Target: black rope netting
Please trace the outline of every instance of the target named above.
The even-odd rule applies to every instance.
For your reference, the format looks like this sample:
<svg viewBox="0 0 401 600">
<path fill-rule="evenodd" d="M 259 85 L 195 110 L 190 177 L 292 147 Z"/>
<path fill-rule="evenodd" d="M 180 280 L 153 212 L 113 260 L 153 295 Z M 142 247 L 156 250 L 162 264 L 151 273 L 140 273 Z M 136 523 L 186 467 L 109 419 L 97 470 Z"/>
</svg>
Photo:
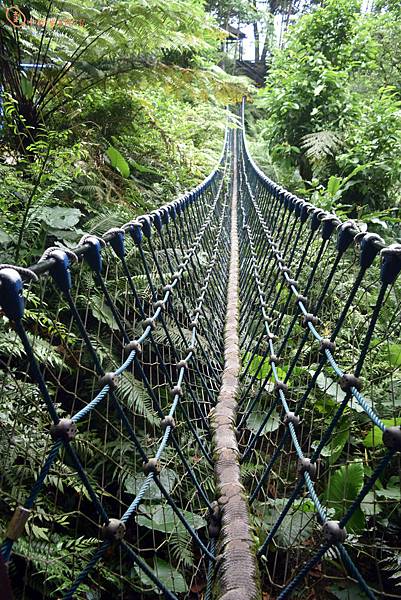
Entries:
<svg viewBox="0 0 401 600">
<path fill-rule="evenodd" d="M 0 302 L 3 312 L 0 333 L 0 419 L 1 469 L 0 522 L 4 535 L 0 565 L 0 581 L 6 598 L 39 598 L 138 598 L 162 595 L 168 598 L 220 598 L 222 588 L 219 583 L 219 552 L 230 537 L 229 524 L 220 531 L 221 512 L 216 502 L 222 484 L 214 478 L 213 413 L 219 394 L 228 349 L 224 341 L 231 246 L 230 233 L 233 171 L 238 184 L 239 293 L 240 316 L 239 330 L 242 364 L 236 428 L 243 482 L 246 489 L 264 593 L 273 598 L 399 597 L 396 584 L 401 567 L 400 460 L 401 441 L 399 387 L 401 311 L 398 275 L 401 270 L 401 246 L 386 246 L 378 235 L 362 232 L 353 221 L 345 222 L 282 189 L 259 171 L 234 126 L 227 134 L 220 166 L 199 187 L 175 201 L 99 237 L 87 234 L 73 253 L 60 247 L 48 249 L 40 262 L 29 270 L 3 264 L 0 269 Z M 234 427 L 234 413 L 221 416 Z M 244 592 L 232 591 L 232 598 L 245 599 Z"/>
<path fill-rule="evenodd" d="M 399 597 L 385 566 L 400 552 L 400 471 L 397 451 L 401 450 L 401 434 L 396 380 L 399 373 L 400 289 L 396 279 L 401 269 L 401 246 L 386 247 L 379 235 L 363 232 L 351 221 L 342 223 L 337 217 L 300 199 L 274 183 L 260 171 L 251 158 L 244 138 L 239 158 L 240 168 L 241 285 L 242 308 L 241 335 L 243 356 L 242 391 L 238 424 L 241 437 L 243 471 L 249 482 L 250 502 L 260 540 L 258 552 L 267 586 L 274 597 L 358 597 Z"/>
<path fill-rule="evenodd" d="M 227 217 L 228 213 L 227 150 L 226 144 L 220 166 L 201 186 L 176 201 L 108 233 L 102 239 L 86 234 L 74 253 L 51 247 L 37 266 L 27 271 L 3 264 L 0 271 L 3 336 L 9 347 L 2 350 L 3 450 L 11 453 L 2 475 L 2 503 L 15 511 L 8 525 L 2 550 L 3 561 L 12 561 L 9 570 L 17 594 L 26 598 L 37 590 L 43 597 L 88 598 L 87 594 L 104 590 L 107 597 L 128 592 L 161 593 L 170 599 L 197 587 L 204 589 L 215 558 L 214 541 L 207 533 L 207 522 L 217 519 L 214 505 L 211 436 L 208 415 L 217 398 L 222 367 L 222 335 L 225 312 L 226 265 L 228 258 Z M 26 290 L 21 279 L 35 279 Z M 24 579 L 17 578 L 23 562 Z"/>
</svg>

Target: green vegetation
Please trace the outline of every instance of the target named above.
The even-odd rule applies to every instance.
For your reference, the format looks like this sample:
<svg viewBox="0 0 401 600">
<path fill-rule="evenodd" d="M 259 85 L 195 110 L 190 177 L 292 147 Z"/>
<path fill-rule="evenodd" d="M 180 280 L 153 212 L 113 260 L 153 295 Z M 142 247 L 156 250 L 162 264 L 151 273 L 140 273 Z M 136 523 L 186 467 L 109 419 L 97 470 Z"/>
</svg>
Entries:
<svg viewBox="0 0 401 600">
<path fill-rule="evenodd" d="M 399 217 L 401 173 L 401 135 L 400 6 L 398 2 L 376 2 L 373 12 L 363 13 L 359 0 L 326 0 L 322 6 L 301 17 L 289 31 L 285 46 L 274 53 L 265 88 L 260 91 L 256 104 L 254 129 L 257 139 L 254 147 L 264 168 L 275 179 L 295 192 L 321 206 L 375 224 L 382 235 Z M 398 230 L 398 226 L 390 234 L 391 239 Z"/>
<path fill-rule="evenodd" d="M 220 42 L 224 35 L 197 0 L 168 0 L 100 2 L 86 1 L 78 3 L 59 0 L 55 2 L 39 1 L 22 8 L 25 21 L 18 30 L 9 23 L 10 14 L 5 6 L 0 9 L 0 82 L 2 89 L 4 116 L 0 150 L 0 239 L 2 260 L 15 260 L 31 264 L 55 238 L 74 246 L 83 231 L 100 233 L 168 200 L 197 183 L 211 170 L 220 154 L 225 126 L 225 104 L 239 101 L 250 84 L 228 76 L 217 66 Z M 20 64 L 37 64 L 44 68 L 21 68 Z"/>
</svg>

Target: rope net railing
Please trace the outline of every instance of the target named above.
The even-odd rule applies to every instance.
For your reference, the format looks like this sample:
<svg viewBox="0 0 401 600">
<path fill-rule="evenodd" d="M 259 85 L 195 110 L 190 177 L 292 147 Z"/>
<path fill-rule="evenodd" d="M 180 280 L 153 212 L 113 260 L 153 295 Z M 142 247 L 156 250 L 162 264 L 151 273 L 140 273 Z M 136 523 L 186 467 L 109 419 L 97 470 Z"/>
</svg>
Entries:
<svg viewBox="0 0 401 600">
<path fill-rule="evenodd" d="M 81 599 L 163 597 L 211 597 L 219 519 L 216 503 L 209 413 L 218 396 L 223 366 L 223 343 L 229 251 L 231 136 L 227 134 L 219 167 L 196 189 L 173 202 L 102 236 L 85 235 L 74 252 L 58 247 L 48 249 L 38 264 L 28 270 L 9 265 L 0 265 L 0 301 L 2 312 L 0 339 L 0 441 L 1 449 L 0 522 L 3 535 L 0 565 L 1 598 L 76 598 Z"/>
<path fill-rule="evenodd" d="M 400 386 L 401 346 L 399 342 L 401 320 L 400 285 L 397 277 L 401 269 L 401 245 L 386 246 L 378 235 L 361 231 L 353 221 L 341 222 L 337 217 L 289 193 L 266 177 L 253 162 L 243 135 L 239 156 L 239 199 L 241 315 L 240 330 L 242 359 L 241 392 L 237 425 L 240 445 L 243 480 L 247 488 L 258 549 L 263 589 L 269 598 L 400 598 L 401 569 L 400 468 L 401 431 Z"/>
<path fill-rule="evenodd" d="M 249 153 L 243 129 L 228 129 L 219 166 L 197 189 L 100 237 L 86 234 L 74 251 L 59 247 L 49 248 L 32 269 L 0 264 L 0 480 L 0 588 L 3 599 L 76 598 L 86 600 L 153 598 L 255 600 L 259 591 L 269 598 L 398 598 L 401 575 L 401 426 L 401 362 L 400 245 L 386 246 L 380 236 L 360 230 L 354 221 L 345 222 L 284 190 L 259 171 Z M 253 544 L 259 561 L 262 592 L 252 551 Z M 238 375 L 240 350 L 243 369 Z"/>
</svg>

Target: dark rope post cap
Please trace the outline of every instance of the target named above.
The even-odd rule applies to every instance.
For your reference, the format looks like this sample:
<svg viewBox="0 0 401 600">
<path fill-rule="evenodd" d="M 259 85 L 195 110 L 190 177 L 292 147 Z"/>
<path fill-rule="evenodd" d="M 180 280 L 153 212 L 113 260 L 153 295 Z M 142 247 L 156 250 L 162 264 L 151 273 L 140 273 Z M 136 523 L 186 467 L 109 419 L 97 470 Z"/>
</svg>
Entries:
<svg viewBox="0 0 401 600">
<path fill-rule="evenodd" d="M 388 247 L 381 250 L 382 263 L 381 268 L 381 279 L 384 284 L 393 284 L 399 274 L 401 270 L 401 244 L 393 244 Z"/>
<path fill-rule="evenodd" d="M 11 267 L 7 267 L 0 270 L 0 305 L 6 316 L 12 321 L 17 321 L 23 318 L 24 313 L 25 303 L 23 296 L 23 283 L 20 275 L 16 270 Z"/>
<path fill-rule="evenodd" d="M 333 544 L 342 543 L 346 540 L 347 534 L 346 529 L 339 526 L 339 521 L 330 520 L 325 522 L 322 529 L 323 533 L 324 540 L 328 543 Z"/>
<path fill-rule="evenodd" d="M 110 387 L 110 390 L 115 390 L 118 386 L 118 377 L 112 372 L 108 372 L 99 378 L 98 384 L 100 389 L 107 385 Z"/>
<path fill-rule="evenodd" d="M 341 225 L 341 221 L 336 217 L 333 215 L 326 215 L 322 220 L 322 225 L 321 236 L 323 240 L 328 240 L 331 236 L 333 232 L 338 225 Z"/>
<path fill-rule="evenodd" d="M 303 475 L 304 473 L 308 473 L 312 480 L 316 479 L 318 472 L 318 467 L 317 463 L 313 463 L 309 458 L 304 457 L 298 459 L 297 469 L 298 475 Z"/>
<path fill-rule="evenodd" d="M 134 340 L 125 345 L 124 350 L 127 355 L 134 351 L 138 354 L 142 354 L 142 347 L 140 343 L 136 340 Z"/>
<path fill-rule="evenodd" d="M 272 354 L 269 358 L 269 363 L 272 364 L 274 363 L 276 365 L 282 364 L 283 360 L 283 358 L 278 356 L 274 354 Z"/>
<path fill-rule="evenodd" d="M 159 461 L 155 458 L 151 458 L 146 462 L 143 463 L 143 469 L 144 473 L 147 477 L 150 473 L 159 474 L 161 469 Z"/>
<path fill-rule="evenodd" d="M 156 229 L 159 233 L 161 232 L 163 223 L 162 220 L 159 209 L 158 211 L 154 211 L 152 214 L 152 219 Z"/>
<path fill-rule="evenodd" d="M 104 539 L 117 542 L 122 540 L 124 538 L 126 531 L 126 527 L 124 523 L 120 520 L 115 518 L 110 518 L 107 524 L 103 525 L 102 530 L 102 536 Z"/>
<path fill-rule="evenodd" d="M 8 525 L 6 533 L 6 537 L 11 540 L 16 541 L 24 532 L 25 526 L 29 517 L 32 511 L 22 506 L 17 506 L 11 519 Z"/>
<path fill-rule="evenodd" d="M 384 241 L 379 235 L 372 233 L 366 233 L 362 234 L 357 234 L 355 237 L 355 241 L 360 243 L 360 268 L 366 269 L 371 266 L 375 258 L 381 249 L 384 245 Z"/>
<path fill-rule="evenodd" d="M 101 253 L 103 240 L 93 235 L 85 235 L 80 239 L 79 245 L 87 245 L 88 249 L 84 255 L 84 259 L 92 270 L 96 273 L 100 274 L 102 270 L 102 257 Z"/>
<path fill-rule="evenodd" d="M 151 232 L 152 222 L 149 216 L 144 216 L 139 219 L 139 220 L 142 225 L 142 231 L 146 238 L 150 239 L 151 235 Z"/>
<path fill-rule="evenodd" d="M 169 426 L 172 430 L 175 429 L 176 425 L 175 421 L 173 417 L 169 415 L 167 415 L 162 419 L 160 424 L 163 431 L 165 431 Z"/>
<path fill-rule="evenodd" d="M 156 311 L 159 307 L 162 311 L 165 307 L 165 303 L 164 300 L 159 300 L 153 303 L 153 307 Z"/>
<path fill-rule="evenodd" d="M 392 426 L 385 429 L 383 433 L 383 442 L 386 447 L 393 450 L 397 451 L 401 451 L 401 426 Z"/>
<path fill-rule="evenodd" d="M 137 247 L 141 244 L 143 237 L 142 228 L 142 224 L 138 221 L 134 221 L 129 224 L 129 230 L 134 242 Z"/>
<path fill-rule="evenodd" d="M 124 259 L 125 255 L 125 231 L 121 228 L 112 228 L 104 235 L 113 235 L 109 242 L 114 252 L 119 259 Z"/>
<path fill-rule="evenodd" d="M 362 383 L 361 379 L 351 374 L 343 374 L 339 381 L 339 384 L 342 390 L 347 392 L 351 390 L 351 388 L 355 388 L 356 390 L 361 391 L 363 386 L 362 387 Z"/>
<path fill-rule="evenodd" d="M 50 258 L 54 260 L 54 264 L 50 267 L 49 272 L 56 284 L 62 292 L 67 292 L 71 289 L 72 285 L 71 273 L 70 268 L 70 261 L 68 256 L 66 252 L 60 249 L 53 249 L 48 255 L 47 253 L 47 258 Z"/>
<path fill-rule="evenodd" d="M 50 430 L 50 434 L 53 440 L 62 440 L 68 442 L 72 441 L 76 437 L 77 433 L 77 424 L 71 419 L 65 418 L 61 418 L 57 424 L 53 424 Z"/>
<path fill-rule="evenodd" d="M 338 227 L 337 248 L 338 253 L 344 253 L 352 243 L 354 241 L 356 233 L 359 231 L 357 226 L 354 221 L 350 220 L 343 223 Z"/>
</svg>

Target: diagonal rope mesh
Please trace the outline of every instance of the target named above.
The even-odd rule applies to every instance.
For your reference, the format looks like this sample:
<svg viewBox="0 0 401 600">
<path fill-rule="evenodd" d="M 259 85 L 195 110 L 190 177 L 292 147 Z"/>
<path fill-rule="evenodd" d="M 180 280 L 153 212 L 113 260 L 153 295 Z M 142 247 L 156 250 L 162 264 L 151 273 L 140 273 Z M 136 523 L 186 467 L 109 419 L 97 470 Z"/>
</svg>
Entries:
<svg viewBox="0 0 401 600">
<path fill-rule="evenodd" d="M 87 234 L 73 253 L 52 247 L 28 273 L 8 265 L 0 268 L 3 346 L 1 350 L 2 425 L 1 436 L 3 463 L 1 493 L 4 540 L 1 550 L 15 594 L 19 597 L 72 598 L 130 597 L 162 594 L 167 598 L 176 598 L 197 589 L 210 591 L 215 560 L 215 543 L 207 526 L 218 519 L 214 501 L 213 467 L 209 413 L 216 401 L 222 372 L 221 342 L 225 311 L 226 267 L 228 256 L 228 178 L 230 162 L 227 136 L 219 167 L 196 189 L 177 200 L 106 234 L 103 239 Z M 31 284 L 23 284 L 33 273 L 40 277 Z"/>
<path fill-rule="evenodd" d="M 400 246 L 386 247 L 377 234 L 361 233 L 353 221 L 343 223 L 334 215 L 315 207 L 281 188 L 262 173 L 252 160 L 244 136 L 238 159 L 240 167 L 241 290 L 242 306 L 241 315 L 242 385 L 238 423 L 243 471 L 248 490 L 259 547 L 263 585 L 274 598 L 399 597 L 387 566 L 400 553 L 398 508 L 400 497 L 399 451 L 401 447 L 401 435 L 397 394 L 400 312 L 398 275 L 401 269 Z"/>
<path fill-rule="evenodd" d="M 261 594 L 254 558 L 259 560 L 262 591 L 269 598 L 396 598 L 401 561 L 400 480 L 401 419 L 400 415 L 401 315 L 398 275 L 401 270 L 400 245 L 386 246 L 379 237 L 297 198 L 267 178 L 252 161 L 242 129 L 228 129 L 219 166 L 200 186 L 175 201 L 106 233 L 102 238 L 86 234 L 76 249 L 50 248 L 32 269 L 0 264 L 0 301 L 2 312 L 0 335 L 0 447 L 1 451 L 0 522 L 2 534 L 0 581 L 4 598 L 76 598 L 86 600 L 152 598 L 254 599 Z"/>
</svg>

